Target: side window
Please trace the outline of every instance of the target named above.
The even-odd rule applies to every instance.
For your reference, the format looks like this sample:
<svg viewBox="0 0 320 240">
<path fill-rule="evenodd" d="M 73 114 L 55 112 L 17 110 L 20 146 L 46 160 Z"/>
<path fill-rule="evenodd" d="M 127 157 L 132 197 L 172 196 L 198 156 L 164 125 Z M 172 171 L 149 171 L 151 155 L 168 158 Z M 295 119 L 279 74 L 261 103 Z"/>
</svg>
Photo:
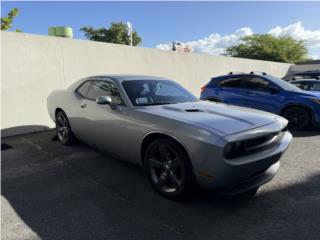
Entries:
<svg viewBox="0 0 320 240">
<path fill-rule="evenodd" d="M 83 83 L 76 91 L 81 97 L 86 98 L 87 96 L 87 94 L 91 84 L 91 81 L 86 81 L 88 82 Z"/>
<path fill-rule="evenodd" d="M 96 100 L 97 97 L 102 96 L 110 96 L 114 104 L 123 104 L 120 94 L 117 87 L 116 87 L 114 83 L 106 81 L 94 81 L 86 97 L 92 100 Z"/>
<path fill-rule="evenodd" d="M 258 77 L 254 77 L 248 77 L 244 79 L 243 84 L 243 88 L 252 90 L 257 91 L 269 91 L 269 82 L 266 81 Z"/>
<path fill-rule="evenodd" d="M 242 84 L 242 79 L 240 78 L 229 78 L 224 80 L 223 80 L 218 84 L 222 87 L 238 88 L 240 88 Z"/>
</svg>

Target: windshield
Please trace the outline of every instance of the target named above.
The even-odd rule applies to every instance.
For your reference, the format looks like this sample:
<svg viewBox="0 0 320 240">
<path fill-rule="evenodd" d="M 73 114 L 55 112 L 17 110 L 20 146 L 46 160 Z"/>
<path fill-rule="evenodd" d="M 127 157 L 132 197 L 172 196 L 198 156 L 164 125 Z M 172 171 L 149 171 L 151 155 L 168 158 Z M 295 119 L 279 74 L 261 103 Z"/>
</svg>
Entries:
<svg viewBox="0 0 320 240">
<path fill-rule="evenodd" d="M 277 78 L 273 76 L 268 76 L 267 78 L 269 79 L 278 86 L 283 89 L 289 91 L 300 92 L 303 91 L 299 88 L 290 83 L 287 82 L 281 79 Z"/>
<path fill-rule="evenodd" d="M 158 105 L 179 103 L 196 101 L 196 97 L 175 82 L 167 80 L 133 80 L 129 81 L 124 81 L 122 84 L 131 102 L 135 106 L 139 106 Z"/>
<path fill-rule="evenodd" d="M 313 91 L 320 91 L 320 82 L 314 82 L 311 87 L 310 90 Z"/>
</svg>

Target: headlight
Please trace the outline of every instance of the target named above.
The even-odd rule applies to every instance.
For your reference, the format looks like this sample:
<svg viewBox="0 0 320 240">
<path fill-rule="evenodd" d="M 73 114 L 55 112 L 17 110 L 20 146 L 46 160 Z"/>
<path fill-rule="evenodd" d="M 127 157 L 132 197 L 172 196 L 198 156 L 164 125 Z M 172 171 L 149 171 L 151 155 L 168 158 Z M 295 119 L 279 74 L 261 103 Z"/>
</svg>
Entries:
<svg viewBox="0 0 320 240">
<path fill-rule="evenodd" d="M 320 99 L 316 98 L 311 98 L 310 100 L 318 104 L 320 104 Z"/>
<path fill-rule="evenodd" d="M 235 144 L 233 143 L 229 143 L 225 146 L 224 151 L 225 156 L 229 156 L 233 149 Z"/>
<path fill-rule="evenodd" d="M 228 143 L 225 147 L 224 150 L 225 157 L 229 158 L 230 157 L 235 154 L 240 154 L 238 153 L 242 152 L 243 146 L 243 142 L 239 141 L 235 142 Z"/>
</svg>

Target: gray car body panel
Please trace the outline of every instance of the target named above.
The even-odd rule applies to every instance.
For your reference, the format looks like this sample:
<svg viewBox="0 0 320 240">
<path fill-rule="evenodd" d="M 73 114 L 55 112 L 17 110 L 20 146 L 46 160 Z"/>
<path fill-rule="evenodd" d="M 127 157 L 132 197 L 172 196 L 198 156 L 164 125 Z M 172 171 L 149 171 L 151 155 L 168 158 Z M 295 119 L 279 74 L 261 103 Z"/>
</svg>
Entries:
<svg viewBox="0 0 320 240">
<path fill-rule="evenodd" d="M 152 106 L 133 106 L 125 92 L 121 83 L 125 81 L 154 79 L 159 80 L 165 79 L 151 76 L 119 75 L 109 75 L 105 76 L 97 76 L 81 79 L 65 90 L 54 91 L 48 96 L 47 105 L 50 116 L 55 122 L 55 113 L 57 109 L 62 109 L 68 117 L 72 130 L 77 138 L 89 144 L 118 157 L 142 165 L 141 149 L 144 139 L 151 134 L 162 134 L 174 139 L 182 145 L 189 156 L 196 180 L 199 185 L 210 188 L 218 188 L 235 185 L 249 179 L 253 174 L 266 170 L 276 163 L 291 141 L 292 137 L 288 131 L 283 132 L 276 145 L 263 151 L 231 160 L 225 159 L 223 151 L 227 143 L 242 140 L 249 139 L 280 131 L 286 127 L 287 120 L 277 115 L 252 109 L 204 101 Z M 82 98 L 76 94 L 75 90 L 83 83 L 91 80 L 102 80 L 114 82 L 118 88 L 125 105 L 116 105 L 113 109 L 107 105 L 99 105 L 94 101 Z M 260 175 L 260 180 L 247 184 L 245 189 L 252 188 L 258 183 L 260 185 L 270 180 L 274 175 L 276 171 L 264 177 Z M 80 105 L 84 103 L 88 106 L 83 109 Z"/>
</svg>

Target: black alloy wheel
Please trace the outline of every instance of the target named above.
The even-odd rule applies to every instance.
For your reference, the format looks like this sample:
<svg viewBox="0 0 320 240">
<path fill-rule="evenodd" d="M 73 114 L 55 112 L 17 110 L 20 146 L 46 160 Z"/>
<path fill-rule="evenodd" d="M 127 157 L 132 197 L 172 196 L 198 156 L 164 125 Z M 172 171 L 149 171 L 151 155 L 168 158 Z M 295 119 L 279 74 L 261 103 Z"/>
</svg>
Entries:
<svg viewBox="0 0 320 240">
<path fill-rule="evenodd" d="M 75 138 L 70 127 L 70 125 L 68 119 L 66 115 L 63 111 L 59 111 L 56 115 L 56 131 L 58 138 L 59 142 L 64 145 L 70 145 L 74 143 L 75 142 Z"/>
<path fill-rule="evenodd" d="M 284 111 L 283 116 L 285 118 L 289 121 L 288 127 L 292 130 L 303 130 L 307 128 L 310 125 L 311 121 L 311 117 L 308 111 L 305 109 L 301 107 L 290 107 Z"/>
<path fill-rule="evenodd" d="M 192 183 L 192 177 L 190 163 L 187 155 L 183 149 L 178 144 L 173 141 L 169 139 L 157 139 L 149 145 L 146 151 L 144 159 L 144 165 L 146 173 L 151 183 L 158 193 L 166 197 L 177 200 L 186 197 L 186 196 L 190 190 Z"/>
</svg>

